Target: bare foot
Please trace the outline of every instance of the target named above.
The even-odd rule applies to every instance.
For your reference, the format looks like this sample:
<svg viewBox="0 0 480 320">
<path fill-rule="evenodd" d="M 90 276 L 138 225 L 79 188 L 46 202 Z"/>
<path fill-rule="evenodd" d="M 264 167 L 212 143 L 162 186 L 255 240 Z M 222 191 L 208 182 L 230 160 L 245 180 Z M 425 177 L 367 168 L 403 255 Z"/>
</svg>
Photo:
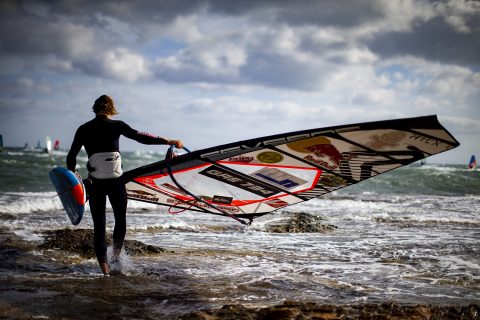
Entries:
<svg viewBox="0 0 480 320">
<path fill-rule="evenodd" d="M 120 260 L 121 250 L 122 249 L 115 249 L 114 247 L 112 254 L 111 260 L 116 262 Z"/>
<path fill-rule="evenodd" d="M 109 267 L 107 263 L 100 263 L 100 266 L 102 271 L 104 275 L 109 275 L 110 271 Z"/>
</svg>

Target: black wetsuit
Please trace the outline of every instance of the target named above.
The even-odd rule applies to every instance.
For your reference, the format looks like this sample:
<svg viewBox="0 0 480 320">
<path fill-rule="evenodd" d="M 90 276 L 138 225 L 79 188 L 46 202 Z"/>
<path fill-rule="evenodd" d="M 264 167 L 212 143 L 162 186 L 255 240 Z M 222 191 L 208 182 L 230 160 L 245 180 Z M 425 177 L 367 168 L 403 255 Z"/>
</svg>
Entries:
<svg viewBox="0 0 480 320">
<path fill-rule="evenodd" d="M 91 212 L 94 224 L 94 242 L 95 252 L 99 263 L 103 263 L 107 262 L 107 247 L 105 239 L 106 227 L 106 218 L 105 214 L 106 204 L 106 197 L 108 197 L 113 209 L 115 220 L 115 225 L 113 235 L 113 244 L 114 248 L 119 250 L 122 248 L 126 232 L 126 221 L 127 195 L 125 185 L 126 181 L 122 177 L 109 179 L 96 179 L 90 176 L 90 178 L 93 182 L 89 189 L 89 200 Z M 83 145 L 89 157 L 96 153 L 107 152 L 119 152 L 119 139 L 121 135 L 139 142 L 143 144 L 167 144 L 167 140 L 148 134 L 139 132 L 133 129 L 125 123 L 121 121 L 111 120 L 102 115 L 97 115 L 94 119 L 80 126 L 76 133 L 70 150 L 67 156 L 67 165 L 68 169 L 75 172 L 76 162 L 76 157 Z"/>
</svg>

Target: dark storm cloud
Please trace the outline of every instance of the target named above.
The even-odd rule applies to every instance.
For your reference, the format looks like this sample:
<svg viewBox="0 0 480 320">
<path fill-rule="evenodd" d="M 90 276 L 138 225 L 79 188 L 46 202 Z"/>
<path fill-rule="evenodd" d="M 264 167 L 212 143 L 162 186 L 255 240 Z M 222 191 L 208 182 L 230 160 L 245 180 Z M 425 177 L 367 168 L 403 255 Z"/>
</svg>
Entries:
<svg viewBox="0 0 480 320">
<path fill-rule="evenodd" d="M 319 87 L 334 69 L 347 66 L 356 60 L 349 54 L 368 49 L 380 57 L 411 56 L 465 66 L 479 65 L 479 36 L 480 7 L 473 5 L 468 1 L 409 1 L 363 0 L 356 1 L 334 0 L 306 0 L 298 1 L 282 0 L 260 1 L 251 0 L 237 1 L 220 0 L 132 1 L 12 1 L 0 1 L 0 59 L 22 60 L 25 68 L 58 72 L 81 73 L 102 78 L 110 78 L 132 82 L 152 76 L 162 80 L 176 82 L 202 82 L 240 84 L 244 83 L 283 88 L 287 87 L 309 90 Z M 155 53 L 144 54 L 143 47 L 149 43 L 176 37 L 167 33 L 177 17 L 196 16 L 200 35 L 198 40 L 179 39 L 179 50 L 173 51 L 167 60 Z M 198 24 L 207 25 L 216 18 L 228 23 L 231 18 L 242 19 L 242 27 L 219 36 L 223 30 L 201 30 Z M 287 32 L 292 45 L 286 49 L 280 43 Z M 318 36 L 322 31 L 338 36 L 334 40 Z M 235 46 L 234 53 L 222 53 L 222 47 Z M 374 61 L 360 59 L 358 63 L 366 63 Z M 218 38 L 209 38 L 214 32 Z"/>
<path fill-rule="evenodd" d="M 235 16 L 246 15 L 250 15 L 254 16 L 259 13 L 268 13 L 271 19 L 279 23 L 284 23 L 297 26 L 310 25 L 344 27 L 352 27 L 381 18 L 385 15 L 381 2 L 372 0 L 358 0 L 354 1 L 336 0 L 303 0 L 299 1 L 283 0 L 276 0 L 258 1 L 254 0 L 238 1 L 210 0 L 208 3 L 208 10 L 213 13 Z M 258 15 L 259 18 L 266 18 L 262 15 Z"/>
<path fill-rule="evenodd" d="M 167 24 L 180 15 L 187 15 L 200 9 L 203 5 L 203 1 L 189 1 L 185 0 L 167 1 L 71 1 L 21 1 L 5 0 L 0 2 L 0 32 L 1 48 L 2 52 L 36 55 L 48 53 L 66 55 L 73 54 L 69 50 L 72 42 L 76 41 L 70 37 L 79 36 L 83 33 L 92 33 L 97 41 L 90 44 L 103 48 L 116 45 L 125 45 L 124 40 L 119 34 L 123 30 L 113 30 L 115 26 L 110 25 L 108 18 L 113 18 L 120 23 L 125 23 L 130 28 L 129 32 L 135 33 L 140 39 L 146 25 L 156 24 L 160 25 Z"/>
<path fill-rule="evenodd" d="M 271 87 L 288 88 L 302 88 L 306 90 L 314 90 L 322 85 L 326 78 L 324 75 L 329 73 L 326 69 L 319 73 L 317 68 L 305 68 L 305 64 L 285 56 L 272 54 L 258 53 L 253 55 L 248 64 L 241 68 L 242 73 L 249 82 L 261 84 Z"/>
<path fill-rule="evenodd" d="M 66 15 L 77 21 L 92 21 L 93 14 L 102 14 L 114 17 L 118 19 L 132 23 L 146 23 L 150 22 L 163 23 L 167 23 L 179 15 L 187 15 L 196 12 L 205 6 L 205 1 L 200 1 L 178 0 L 173 1 L 169 0 L 138 0 L 134 1 L 128 0 L 100 1 L 70 0 L 50 0 L 44 2 L 49 8 L 49 14 Z M 23 4 L 21 8 L 28 8 L 28 5 Z"/>
<path fill-rule="evenodd" d="M 332 0 L 318 1 L 314 0 L 294 1 L 283 0 L 275 1 L 240 1 L 230 6 L 226 1 L 217 0 L 210 0 L 209 10 L 213 12 L 234 15 L 248 14 L 253 16 L 262 17 L 258 12 L 267 12 L 271 15 L 269 20 L 294 26 L 302 26 L 309 25 L 344 29 L 346 33 L 354 33 L 356 28 L 374 24 L 383 20 L 392 20 L 393 25 L 395 15 L 411 14 L 409 25 L 404 31 L 390 30 L 386 24 L 384 30 L 375 30 L 370 36 L 356 40 L 360 44 L 364 43 L 375 53 L 382 57 L 390 57 L 408 55 L 419 57 L 423 59 L 468 66 L 480 64 L 480 3 L 475 1 L 386 1 L 366 0 L 352 1 Z M 453 18 L 462 22 L 463 30 L 448 20 Z M 309 50 L 318 46 L 320 54 L 325 46 L 317 44 L 309 45 Z M 308 47 L 309 38 L 300 40 Z M 345 43 L 337 43 L 338 46 L 346 46 Z M 406 10 L 403 12 L 395 12 L 399 9 Z"/>
<path fill-rule="evenodd" d="M 415 25 L 412 31 L 406 32 L 391 32 L 380 34 L 367 43 L 368 47 L 374 52 L 382 57 L 392 57 L 409 55 L 429 60 L 451 64 L 470 66 L 480 65 L 480 12 L 476 21 L 470 21 L 472 26 L 473 31 L 469 32 L 462 32 L 456 29 L 446 22 L 443 17 L 437 17 L 421 24 Z"/>
</svg>

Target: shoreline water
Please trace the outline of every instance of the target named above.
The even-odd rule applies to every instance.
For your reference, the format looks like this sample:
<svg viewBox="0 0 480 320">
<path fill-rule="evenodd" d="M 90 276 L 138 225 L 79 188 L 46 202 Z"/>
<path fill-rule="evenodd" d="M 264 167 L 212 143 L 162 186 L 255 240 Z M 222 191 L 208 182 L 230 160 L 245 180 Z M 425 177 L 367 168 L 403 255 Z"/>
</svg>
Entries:
<svg viewBox="0 0 480 320">
<path fill-rule="evenodd" d="M 480 171 L 468 171 L 463 166 L 440 165 L 407 166 L 334 193 L 256 219 L 252 225 L 245 228 L 231 219 L 188 211 L 172 216 L 165 207 L 136 201 L 129 201 L 127 239 L 163 248 L 169 252 L 158 254 L 125 255 L 126 276 L 104 279 L 93 256 L 83 256 L 69 247 L 44 247 L 46 234 L 67 230 L 91 229 L 93 224 L 88 206 L 79 226 L 71 225 L 49 181 L 48 170 L 64 161 L 64 156 L 7 150 L 0 155 L 0 250 L 2 261 L 0 268 L 0 318 L 108 318 L 172 318 L 189 317 L 193 319 L 218 318 L 262 319 L 275 316 L 324 317 L 354 319 L 373 312 L 380 319 L 405 314 L 404 318 L 427 319 L 426 315 L 435 315 L 436 319 L 448 318 L 444 314 L 466 315 L 476 311 L 480 300 Z M 279 233 L 286 219 L 301 212 L 314 216 L 323 225 L 317 229 L 312 221 L 299 231 L 287 221 L 288 233 Z M 160 154 L 124 153 L 125 165 L 135 167 L 156 161 Z M 107 230 L 110 234 L 114 223 L 112 212 L 109 206 L 107 212 Z"/>
<path fill-rule="evenodd" d="M 94 272 L 94 264 L 89 275 L 76 271 L 75 263 L 67 252 L 57 249 L 43 250 L 42 254 L 38 254 L 38 243 L 26 241 L 5 229 L 0 228 L 0 254 L 2 261 L 0 268 L 0 279 L 2 286 L 0 293 L 0 319 L 78 319 L 117 318 L 156 319 L 162 318 L 175 319 L 294 319 L 302 318 L 351 319 L 375 318 L 380 319 L 477 319 L 480 314 L 480 304 L 443 305 L 401 304 L 392 302 L 344 304 L 324 304 L 320 302 L 290 301 L 270 305 L 254 306 L 246 304 L 226 304 L 220 307 L 212 307 L 209 298 L 187 289 L 180 293 L 170 290 L 185 280 L 166 271 L 162 274 L 145 274 L 130 276 L 106 277 Z M 184 259 L 192 253 L 187 253 Z M 167 253 L 176 255 L 181 253 Z"/>
</svg>

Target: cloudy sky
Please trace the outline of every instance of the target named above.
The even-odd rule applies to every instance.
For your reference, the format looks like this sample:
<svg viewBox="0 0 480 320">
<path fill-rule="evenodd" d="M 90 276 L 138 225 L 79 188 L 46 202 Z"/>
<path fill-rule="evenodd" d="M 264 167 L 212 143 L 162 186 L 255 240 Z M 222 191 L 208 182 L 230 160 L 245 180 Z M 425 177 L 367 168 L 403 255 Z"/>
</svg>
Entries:
<svg viewBox="0 0 480 320">
<path fill-rule="evenodd" d="M 69 147 L 77 127 L 92 118 L 91 106 L 98 95 L 107 94 L 113 97 L 120 113 L 117 117 L 137 129 L 169 138 L 182 139 L 191 150 L 244 139 L 297 130 L 368 121 L 437 114 L 442 124 L 462 143 L 461 147 L 433 158 L 431 162 L 466 163 L 471 154 L 480 154 L 480 2 L 461 0 L 429 1 L 415 0 L 245 0 L 231 1 L 227 0 L 23 1 L 1 0 L 0 8 L 0 131 L 7 146 L 33 145 L 47 135 Z M 153 149 L 122 138 L 122 149 L 127 150 Z M 166 147 L 152 147 L 159 151 Z"/>
</svg>

